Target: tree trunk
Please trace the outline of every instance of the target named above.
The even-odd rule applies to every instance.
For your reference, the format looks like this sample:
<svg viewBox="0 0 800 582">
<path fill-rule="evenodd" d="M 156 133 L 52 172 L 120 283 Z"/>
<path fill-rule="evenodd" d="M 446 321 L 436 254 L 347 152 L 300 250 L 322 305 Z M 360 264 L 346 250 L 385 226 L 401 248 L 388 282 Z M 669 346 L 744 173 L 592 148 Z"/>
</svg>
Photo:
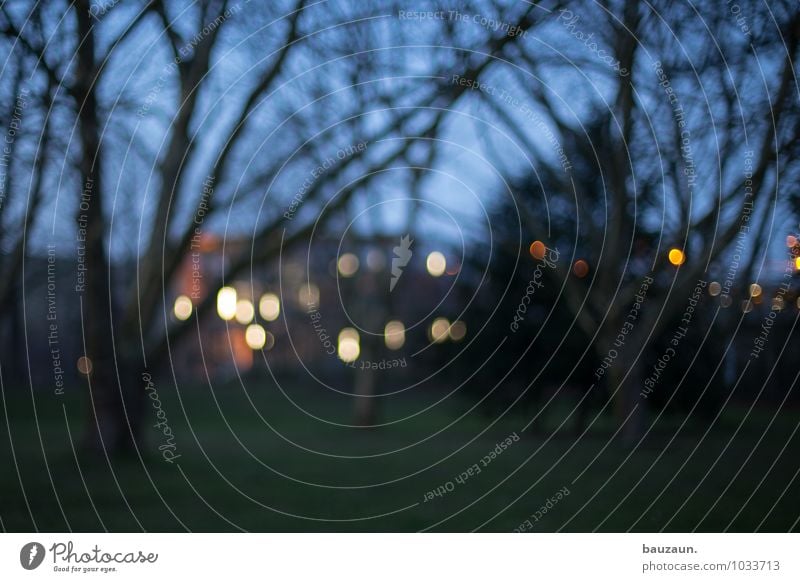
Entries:
<svg viewBox="0 0 800 582">
<path fill-rule="evenodd" d="M 616 395 L 615 409 L 618 425 L 622 427 L 620 434 L 624 444 L 629 445 L 637 444 L 643 438 L 647 425 L 647 409 L 645 399 L 640 395 L 643 378 L 643 365 L 641 359 L 635 363 L 631 362 L 626 363 L 620 362 L 619 366 L 615 368 L 613 387 L 619 389 Z"/>
<path fill-rule="evenodd" d="M 377 417 L 375 390 L 375 371 L 368 369 L 361 370 L 357 369 L 355 372 L 356 376 L 354 387 L 354 392 L 356 396 L 355 404 L 354 408 L 355 424 L 359 426 L 372 426 L 376 423 Z"/>
<path fill-rule="evenodd" d="M 360 361 L 367 364 L 364 369 L 356 362 L 354 389 L 355 400 L 354 405 L 354 423 L 359 426 L 368 427 L 376 424 L 378 416 L 378 400 L 375 396 L 378 370 L 374 370 L 370 365 L 380 352 L 379 348 L 383 338 L 362 332 Z M 353 308 L 358 320 L 362 322 L 365 329 L 372 330 L 381 329 L 385 321 L 388 307 L 381 286 L 382 281 L 375 273 L 365 270 L 358 279 L 358 287 L 351 285 L 345 290 L 350 298 L 360 297 Z"/>
<path fill-rule="evenodd" d="M 94 63 L 95 43 L 92 18 L 87 0 L 83 0 L 76 8 L 80 39 L 76 71 L 75 92 L 80 107 L 78 121 L 83 150 L 80 166 L 82 189 L 77 213 L 78 233 L 78 267 L 76 291 L 81 297 L 83 329 L 89 396 L 88 424 L 83 440 L 84 449 L 96 452 L 104 449 L 113 454 L 134 452 L 140 431 L 141 416 L 140 412 L 144 391 L 136 387 L 125 358 L 115 359 L 114 342 L 114 328 L 112 321 L 113 291 L 107 254 L 103 205 L 102 160 L 96 94 L 96 70 Z"/>
<path fill-rule="evenodd" d="M 608 372 L 609 391 L 613 396 L 614 417 L 619 428 L 622 441 L 627 445 L 632 445 L 638 443 L 644 435 L 647 423 L 647 403 L 641 395 L 644 377 L 644 352 L 636 359 L 644 343 L 647 334 L 639 331 L 649 329 L 646 322 L 642 321 L 636 323 L 635 331 L 627 336 L 623 345 L 619 346 L 611 342 L 609 350 L 616 350 L 617 356 Z"/>
</svg>

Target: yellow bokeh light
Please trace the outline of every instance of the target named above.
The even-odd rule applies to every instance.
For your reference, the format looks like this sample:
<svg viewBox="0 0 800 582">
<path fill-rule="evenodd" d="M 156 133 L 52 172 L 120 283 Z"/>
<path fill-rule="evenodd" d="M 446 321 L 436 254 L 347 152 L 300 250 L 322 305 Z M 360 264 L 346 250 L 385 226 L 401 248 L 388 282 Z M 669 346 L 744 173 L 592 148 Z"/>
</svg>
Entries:
<svg viewBox="0 0 800 582">
<path fill-rule="evenodd" d="M 274 321 L 278 318 L 280 311 L 280 301 L 277 295 L 272 293 L 268 293 L 261 296 L 259 303 L 259 312 L 262 318 L 266 321 Z"/>
<path fill-rule="evenodd" d="M 175 300 L 173 310 L 175 317 L 180 320 L 183 321 L 187 320 L 192 314 L 193 306 L 190 298 L 184 295 L 180 295 Z"/>
<path fill-rule="evenodd" d="M 237 293 L 235 289 L 231 287 L 223 287 L 218 291 L 217 298 L 217 311 L 220 318 L 227 321 L 232 319 L 235 317 L 237 309 Z"/>
<path fill-rule="evenodd" d="M 438 251 L 433 251 L 427 256 L 426 267 L 429 274 L 435 277 L 438 277 L 444 274 L 446 269 L 446 260 L 443 254 Z"/>
<path fill-rule="evenodd" d="M 358 341 L 360 338 L 359 334 L 357 330 L 351 327 L 347 327 L 342 329 L 339 333 L 338 338 L 339 340 L 346 339 L 350 339 Z"/>
<path fill-rule="evenodd" d="M 710 283 L 708 287 L 708 291 L 711 296 L 717 296 L 720 294 L 721 290 L 721 286 L 719 282 L 714 281 Z"/>
<path fill-rule="evenodd" d="M 796 270 L 800 270 L 800 256 L 798 257 L 796 257 L 794 261 L 795 267 Z"/>
<path fill-rule="evenodd" d="M 751 297 L 759 297 L 762 293 L 762 289 L 760 285 L 756 283 L 754 283 L 749 286 L 749 293 Z"/>
<path fill-rule="evenodd" d="M 447 340 L 449 334 L 450 324 L 446 318 L 441 317 L 434 320 L 430 328 L 430 336 L 433 341 L 437 343 L 441 343 Z"/>
<path fill-rule="evenodd" d="M 263 327 L 258 324 L 251 324 L 246 328 L 245 335 L 245 340 L 248 346 L 249 347 L 254 350 L 260 350 L 266 345 L 267 339 L 267 333 Z"/>
<path fill-rule="evenodd" d="M 338 346 L 337 350 L 338 356 L 341 360 L 347 363 L 355 361 L 360 356 L 360 338 L 358 332 L 353 328 L 343 328 L 338 335 Z"/>
<path fill-rule="evenodd" d="M 255 310 L 252 302 L 247 299 L 239 299 L 236 304 L 235 319 L 241 324 L 247 324 L 253 321 Z"/>
<path fill-rule="evenodd" d="M 466 325 L 463 321 L 457 320 L 450 326 L 449 331 L 449 335 L 450 339 L 457 342 L 462 340 L 466 335 Z"/>
<path fill-rule="evenodd" d="M 401 349 L 405 342 L 405 325 L 400 321 L 394 320 L 387 323 L 384 330 L 385 345 L 392 350 Z"/>
<path fill-rule="evenodd" d="M 338 271 L 341 276 L 346 278 L 351 277 L 358 271 L 359 265 L 359 259 L 355 254 L 349 253 L 344 253 L 339 259 L 337 263 Z"/>
<path fill-rule="evenodd" d="M 319 304 L 320 294 L 319 289 L 316 284 L 310 283 L 302 283 L 298 291 L 298 301 L 302 307 L 307 307 L 317 305 Z"/>
<path fill-rule="evenodd" d="M 686 258 L 685 254 L 681 249 L 674 248 L 669 251 L 668 256 L 669 261 L 672 265 L 676 266 L 680 266 L 684 263 Z"/>
</svg>

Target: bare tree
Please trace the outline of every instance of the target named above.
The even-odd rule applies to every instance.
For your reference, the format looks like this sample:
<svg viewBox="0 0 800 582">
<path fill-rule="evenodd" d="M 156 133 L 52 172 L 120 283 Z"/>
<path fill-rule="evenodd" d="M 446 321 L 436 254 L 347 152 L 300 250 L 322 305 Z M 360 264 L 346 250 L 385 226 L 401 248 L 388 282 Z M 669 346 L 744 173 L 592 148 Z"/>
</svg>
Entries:
<svg viewBox="0 0 800 582">
<path fill-rule="evenodd" d="M 186 337 L 215 305 L 214 292 L 201 299 L 186 322 L 168 318 L 168 292 L 196 235 L 216 229 L 250 241 L 250 249 L 232 252 L 208 287 L 214 290 L 277 256 L 281 249 L 309 237 L 324 206 L 326 219 L 345 215 L 360 198 L 378 189 L 389 168 L 411 166 L 409 189 L 424 189 L 421 168 L 443 162 L 443 139 L 464 123 L 459 114 L 476 103 L 505 135 L 517 162 L 486 140 L 488 156 L 527 194 L 518 201 L 529 236 L 591 266 L 591 278 L 575 281 L 563 260 L 555 268 L 558 281 L 565 282 L 562 300 L 589 341 L 586 349 L 601 361 L 614 353 L 608 372 L 619 419 L 630 439 L 641 434 L 641 348 L 682 310 L 696 282 L 723 259 L 740 234 L 747 203 L 753 207 L 753 265 L 766 251 L 762 233 L 786 199 L 783 177 L 797 175 L 797 87 L 793 63 L 797 53 L 798 11 L 788 2 L 750 5 L 749 36 L 733 14 L 670 3 L 586 2 L 420 2 L 408 17 L 409 6 L 396 1 L 319 3 L 297 0 L 260 4 L 231 0 L 116 2 L 101 6 L 84 1 L 4 5 L 0 25 L 5 41 L 34 65 L 42 112 L 57 107 L 70 135 L 41 128 L 43 155 L 35 160 L 28 220 L 34 220 L 42 203 L 47 164 L 60 165 L 58 187 L 68 194 L 85 256 L 79 284 L 92 411 L 87 447 L 136 451 L 144 415 L 142 374 L 168 365 L 171 346 Z M 625 324 L 647 280 L 647 305 L 630 328 Z M 297 195 L 309 173 L 330 156 L 338 160 Z M 666 251 L 675 246 L 687 260 L 679 269 L 667 264 Z M 335 153 L 359 142 L 368 145 L 340 157 Z M 74 240 L 74 223 L 60 233 Z M 10 254 L 9 269 L 24 254 Z M 553 208 L 545 221 L 542 208 Z"/>
<path fill-rule="evenodd" d="M 64 105 L 72 129 L 66 143 L 42 144 L 66 166 L 59 179 L 77 221 L 80 261 L 78 284 L 85 354 L 93 366 L 88 378 L 91 412 L 86 447 L 119 451 L 136 451 L 144 415 L 142 374 L 165 365 L 170 349 L 214 304 L 213 292 L 199 303 L 188 322 L 175 322 L 166 316 L 166 292 L 199 229 L 221 227 L 252 239 L 251 251 L 228 259 L 211 290 L 245 273 L 250 265 L 273 259 L 282 247 L 305 238 L 314 227 L 317 211 L 326 202 L 328 217 L 346 211 L 351 200 L 383 178 L 375 171 L 406 163 L 411 155 L 433 160 L 431 150 L 449 109 L 469 91 L 448 81 L 445 72 L 454 66 L 449 58 L 431 64 L 423 74 L 400 56 L 408 42 L 423 35 L 440 40 L 438 27 L 417 26 L 412 22 L 397 27 L 398 3 L 382 2 L 369 6 L 347 3 L 326 6 L 299 0 L 258 5 L 227 0 L 203 0 L 188 5 L 162 1 L 98 4 L 83 0 L 74 3 L 20 4 L 2 8 L 2 32 L 35 63 L 33 72 Z M 479 77 L 516 39 L 502 32 L 482 35 L 480 50 L 457 53 L 455 65 L 465 76 Z M 298 184 L 321 159 L 361 141 L 370 146 L 347 155 L 313 182 L 286 218 Z M 520 26 L 531 27 L 539 17 L 531 6 L 508 12 Z M 388 30 L 398 48 L 381 46 Z M 68 240 L 75 231 L 59 225 Z M 415 139 L 383 140 L 396 135 Z"/>
<path fill-rule="evenodd" d="M 560 251 L 553 282 L 564 286 L 558 306 L 569 309 L 588 340 L 584 356 L 597 359 L 596 386 L 607 380 L 622 433 L 628 441 L 636 441 L 645 430 L 643 388 L 645 347 L 653 340 L 675 331 L 667 328 L 682 314 L 698 282 L 728 276 L 732 247 L 747 237 L 740 268 L 735 269 L 736 286 L 749 282 L 769 252 L 777 224 L 785 224 L 793 203 L 788 178 L 797 175 L 798 93 L 796 69 L 800 15 L 792 3 L 751 3 L 745 18 L 719 7 L 621 1 L 597 3 L 571 2 L 552 15 L 548 49 L 527 44 L 505 76 L 512 97 L 501 99 L 479 95 L 510 139 L 531 160 L 527 170 L 518 166 L 509 178 L 530 194 L 521 197 L 522 218 L 530 237 Z M 570 272 L 576 259 L 587 260 L 592 274 L 584 281 Z"/>
</svg>

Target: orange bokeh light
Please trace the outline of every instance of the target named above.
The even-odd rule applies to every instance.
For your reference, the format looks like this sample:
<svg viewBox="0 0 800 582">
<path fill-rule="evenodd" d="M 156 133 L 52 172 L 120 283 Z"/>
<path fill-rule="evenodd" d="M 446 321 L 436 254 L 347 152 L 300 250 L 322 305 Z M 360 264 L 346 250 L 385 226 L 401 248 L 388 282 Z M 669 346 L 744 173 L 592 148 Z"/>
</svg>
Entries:
<svg viewBox="0 0 800 582">
<path fill-rule="evenodd" d="M 543 260 L 545 256 L 546 250 L 546 246 L 542 242 L 537 240 L 533 242 L 530 246 L 529 251 L 532 257 L 537 260 Z"/>
<path fill-rule="evenodd" d="M 589 272 L 589 266 L 586 260 L 580 259 L 574 263 L 573 268 L 573 272 L 577 277 L 582 278 L 586 277 Z"/>
<path fill-rule="evenodd" d="M 670 263 L 675 266 L 681 266 L 685 261 L 685 254 L 681 249 L 674 248 L 669 251 L 668 258 Z"/>
</svg>

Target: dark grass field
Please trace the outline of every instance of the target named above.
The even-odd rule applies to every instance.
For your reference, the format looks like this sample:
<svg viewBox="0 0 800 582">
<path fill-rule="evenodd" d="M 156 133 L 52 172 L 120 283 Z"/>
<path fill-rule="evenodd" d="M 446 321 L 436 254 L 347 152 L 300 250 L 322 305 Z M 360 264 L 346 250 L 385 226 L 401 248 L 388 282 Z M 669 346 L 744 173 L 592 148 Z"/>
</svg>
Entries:
<svg viewBox="0 0 800 582">
<path fill-rule="evenodd" d="M 452 398 L 423 412 L 443 395 L 419 396 L 384 404 L 381 419 L 392 424 L 372 429 L 345 428 L 313 419 L 313 415 L 346 425 L 351 417 L 347 400 L 297 386 L 283 394 L 274 385 L 249 382 L 247 393 L 235 382 L 209 388 L 198 385 L 177 395 L 162 381 L 158 395 L 176 438 L 176 463 L 166 463 L 157 450 L 164 436 L 150 427 L 139 458 L 109 459 L 76 453 L 87 407 L 75 389 L 60 400 L 51 394 L 4 390 L 0 437 L 0 517 L 4 531 L 240 531 L 512 531 L 529 519 L 528 531 L 786 531 L 798 528 L 800 485 L 800 443 L 797 410 L 727 408 L 706 435 L 710 425 L 675 417 L 661 420 L 637 448 L 612 439 L 614 431 L 609 419 L 600 419 L 580 440 L 559 427 L 568 410 L 549 411 L 546 424 L 535 434 L 521 434 L 526 418 L 509 415 L 495 421 L 469 410 L 473 403 Z M 521 438 L 484 466 L 480 461 L 513 432 Z M 538 521 L 530 517 L 566 486 L 570 494 L 554 501 Z M 450 482 L 453 490 L 425 502 L 426 493 Z M 454 479 L 477 463 L 481 470 L 459 483 Z"/>
</svg>

